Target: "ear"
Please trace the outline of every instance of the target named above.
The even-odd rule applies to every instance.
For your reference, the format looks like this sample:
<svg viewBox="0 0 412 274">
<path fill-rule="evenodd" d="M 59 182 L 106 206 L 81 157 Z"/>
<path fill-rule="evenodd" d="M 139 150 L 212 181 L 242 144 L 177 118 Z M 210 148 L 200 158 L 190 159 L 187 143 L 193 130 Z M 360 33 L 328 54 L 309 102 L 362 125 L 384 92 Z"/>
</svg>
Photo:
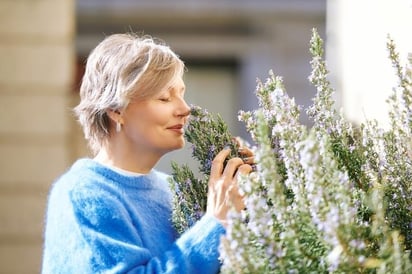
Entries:
<svg viewBox="0 0 412 274">
<path fill-rule="evenodd" d="M 111 109 L 109 110 L 107 110 L 107 114 L 110 119 L 115 123 L 118 123 L 123 124 L 123 118 L 121 112 L 119 110 L 115 110 Z"/>
</svg>

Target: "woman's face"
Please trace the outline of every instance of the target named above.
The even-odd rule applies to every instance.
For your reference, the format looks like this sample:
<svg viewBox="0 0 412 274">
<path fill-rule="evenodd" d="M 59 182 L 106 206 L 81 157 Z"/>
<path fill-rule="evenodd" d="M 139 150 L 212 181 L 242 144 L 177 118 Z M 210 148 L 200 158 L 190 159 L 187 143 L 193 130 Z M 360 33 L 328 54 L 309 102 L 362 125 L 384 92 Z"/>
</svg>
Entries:
<svg viewBox="0 0 412 274">
<path fill-rule="evenodd" d="M 122 131 L 126 138 L 127 145 L 133 150 L 144 151 L 161 156 L 166 153 L 183 147 L 185 143 L 184 136 L 184 127 L 190 112 L 190 108 L 184 100 L 185 86 L 181 76 L 177 76 L 171 81 L 170 85 L 165 88 L 151 97 L 144 99 L 132 100 L 123 113 L 123 122 Z"/>
</svg>

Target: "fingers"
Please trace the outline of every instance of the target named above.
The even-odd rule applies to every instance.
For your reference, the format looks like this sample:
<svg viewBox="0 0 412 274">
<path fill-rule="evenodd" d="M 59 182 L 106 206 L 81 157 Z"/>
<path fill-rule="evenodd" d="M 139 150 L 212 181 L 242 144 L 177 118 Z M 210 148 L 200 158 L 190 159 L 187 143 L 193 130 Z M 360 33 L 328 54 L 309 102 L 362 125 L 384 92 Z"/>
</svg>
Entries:
<svg viewBox="0 0 412 274">
<path fill-rule="evenodd" d="M 253 171 L 253 169 L 251 165 L 249 164 L 242 164 L 242 165 L 238 167 L 237 172 L 236 176 L 237 175 L 246 175 Z"/>
<path fill-rule="evenodd" d="M 252 150 L 249 148 L 245 146 L 243 147 L 239 147 L 238 151 L 241 156 L 244 157 L 253 157 L 254 154 Z"/>
<path fill-rule="evenodd" d="M 237 157 L 230 159 L 227 163 L 225 168 L 224 164 L 226 159 L 230 154 L 230 150 L 229 148 L 221 150 L 214 158 L 212 163 L 210 176 L 213 180 L 220 178 L 223 174 L 225 177 L 232 178 L 234 177 L 237 170 L 242 164 L 255 165 L 254 158 L 254 154 L 252 150 L 245 146 L 240 142 L 240 138 L 236 138 L 236 140 L 241 146 L 239 148 L 239 153 L 242 157 Z M 245 169 L 244 173 L 249 173 L 252 171 L 246 171 Z"/>
<path fill-rule="evenodd" d="M 248 174 L 252 171 L 252 167 L 247 164 L 243 164 L 238 167 L 235 178 L 232 181 L 228 189 L 229 201 L 230 199 L 231 204 L 235 209 L 235 210 L 239 212 L 244 209 L 245 209 L 244 196 L 240 193 L 239 189 L 238 180 L 239 176 Z"/>
<path fill-rule="evenodd" d="M 247 164 L 242 164 L 237 170 L 235 177 L 232 181 L 232 182 L 231 186 L 235 189 L 234 190 L 238 192 L 239 190 L 238 186 L 238 181 L 240 178 L 240 176 L 244 176 L 249 174 L 253 171 L 253 167 L 251 165 Z M 239 196 L 243 198 L 243 195 L 238 194 Z"/>
<path fill-rule="evenodd" d="M 253 156 L 247 157 L 251 159 L 244 159 L 237 157 L 228 160 L 226 166 L 224 166 L 225 160 L 230 154 L 230 149 L 224 149 L 217 154 L 212 163 L 211 171 L 209 181 L 208 199 L 207 206 L 207 211 L 213 214 L 217 218 L 224 221 L 230 208 L 233 207 L 238 211 L 242 211 L 245 207 L 243 199 L 244 197 L 239 193 L 238 176 L 249 174 L 252 170 L 252 166 L 246 162 L 253 161 Z M 247 155 L 251 155 L 248 152 Z"/>
<path fill-rule="evenodd" d="M 211 172 L 210 177 L 215 178 L 220 177 L 222 173 L 226 176 L 233 178 L 235 173 L 237 169 L 240 165 L 245 164 L 254 165 L 254 154 L 250 149 L 246 147 L 239 148 L 239 153 L 243 156 L 240 158 L 238 157 L 230 159 L 227 163 L 225 168 L 224 164 L 226 159 L 230 153 L 230 148 L 224 149 L 217 154 L 213 160 L 211 168 Z"/>
<path fill-rule="evenodd" d="M 251 157 L 242 157 L 243 162 L 246 164 L 251 165 L 255 164 L 255 161 L 253 156 L 249 156 Z"/>
<path fill-rule="evenodd" d="M 211 168 L 210 178 L 213 179 L 218 179 L 221 175 L 223 171 L 225 159 L 229 156 L 230 152 L 230 149 L 224 149 L 218 153 L 213 160 Z"/>
<path fill-rule="evenodd" d="M 238 145 L 238 152 L 244 163 L 252 165 L 253 163 L 254 165 L 254 155 L 253 151 L 249 148 L 249 146 L 245 144 L 245 143 L 241 138 L 237 137 L 234 138 L 234 139 Z"/>
<path fill-rule="evenodd" d="M 230 206 L 233 206 L 237 212 L 239 212 L 244 209 L 245 209 L 244 196 L 240 194 L 238 185 L 236 184 L 234 184 L 229 188 L 228 193 L 228 200 L 230 203 L 229 207 Z"/>
<path fill-rule="evenodd" d="M 234 178 L 235 175 L 239 167 L 244 164 L 243 160 L 241 158 L 235 157 L 237 158 L 233 158 L 228 161 L 224 170 L 223 173 L 224 176 L 231 179 Z"/>
</svg>

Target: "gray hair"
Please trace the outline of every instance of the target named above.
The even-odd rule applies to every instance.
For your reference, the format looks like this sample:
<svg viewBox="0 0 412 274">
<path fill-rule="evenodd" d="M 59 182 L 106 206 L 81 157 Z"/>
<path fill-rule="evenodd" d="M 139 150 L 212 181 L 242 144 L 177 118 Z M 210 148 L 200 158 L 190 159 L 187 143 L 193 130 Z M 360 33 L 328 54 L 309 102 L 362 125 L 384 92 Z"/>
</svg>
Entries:
<svg viewBox="0 0 412 274">
<path fill-rule="evenodd" d="M 90 54 L 87 60 L 85 72 L 80 89 L 80 103 L 73 109 L 83 129 L 85 137 L 95 154 L 109 138 L 110 134 L 109 130 L 111 122 L 107 112 L 109 110 L 120 111 L 126 108 L 131 99 L 143 99 L 154 95 L 166 85 L 177 75 L 182 75 L 184 71 L 184 64 L 176 54 L 166 45 L 160 41 L 146 35 L 140 37 L 133 33 L 126 34 L 116 34 L 106 37 Z"/>
</svg>

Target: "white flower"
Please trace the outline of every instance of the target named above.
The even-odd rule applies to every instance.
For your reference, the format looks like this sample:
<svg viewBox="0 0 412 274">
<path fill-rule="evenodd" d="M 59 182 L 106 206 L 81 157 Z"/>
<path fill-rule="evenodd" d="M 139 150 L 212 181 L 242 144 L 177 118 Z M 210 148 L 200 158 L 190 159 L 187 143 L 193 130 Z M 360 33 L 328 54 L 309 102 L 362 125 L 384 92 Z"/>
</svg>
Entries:
<svg viewBox="0 0 412 274">
<path fill-rule="evenodd" d="M 330 267 L 329 268 L 330 271 L 332 271 L 336 270 L 339 265 L 340 262 L 339 259 L 342 253 L 343 249 L 341 246 L 342 245 L 336 245 L 333 250 L 329 253 L 327 257 L 327 261 Z"/>
</svg>

